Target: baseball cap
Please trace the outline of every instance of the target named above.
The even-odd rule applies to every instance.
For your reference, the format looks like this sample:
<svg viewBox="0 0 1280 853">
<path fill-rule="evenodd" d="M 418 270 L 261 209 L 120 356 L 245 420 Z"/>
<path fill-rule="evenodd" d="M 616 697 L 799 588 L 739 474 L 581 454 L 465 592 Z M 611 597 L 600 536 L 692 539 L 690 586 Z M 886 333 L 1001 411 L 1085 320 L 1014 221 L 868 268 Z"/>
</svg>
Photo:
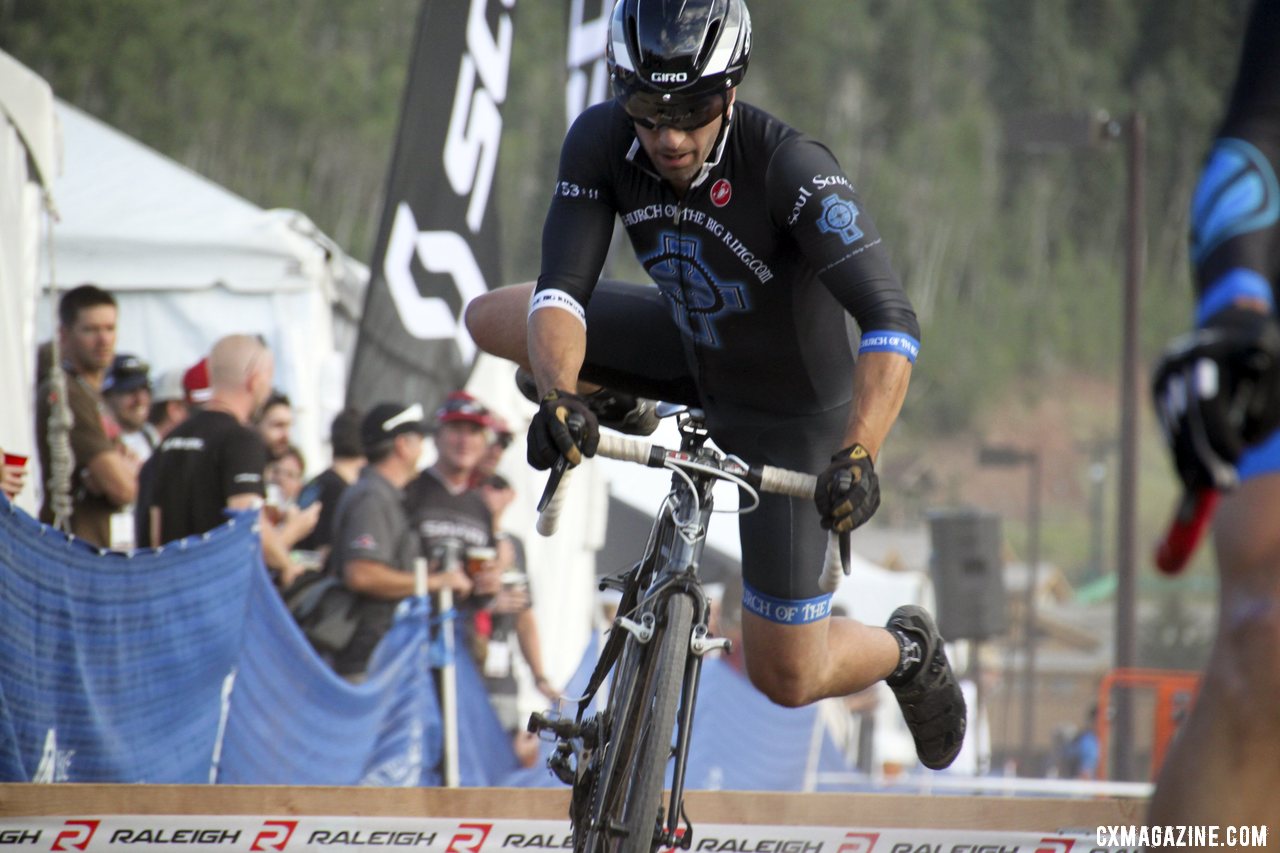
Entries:
<svg viewBox="0 0 1280 853">
<path fill-rule="evenodd" d="M 454 391 L 447 396 L 436 412 L 436 421 L 441 424 L 456 422 L 471 422 L 486 428 L 491 427 L 493 423 L 491 414 L 488 409 L 473 396 L 465 391 Z"/>
<path fill-rule="evenodd" d="M 110 368 L 104 379 L 101 389 L 103 393 L 125 393 L 149 387 L 149 366 L 146 362 L 134 355 L 121 353 L 116 355 Z"/>
<path fill-rule="evenodd" d="M 185 390 L 183 386 L 183 376 L 185 371 L 181 369 L 171 369 L 160 374 L 152 385 L 152 400 L 156 403 L 171 401 L 185 401 Z"/>
<path fill-rule="evenodd" d="M 422 405 L 418 402 L 407 406 L 401 403 L 385 402 L 374 406 L 365 416 L 361 425 L 361 439 L 366 452 L 391 439 L 398 435 L 412 431 L 425 436 L 428 430 Z"/>
<path fill-rule="evenodd" d="M 209 374 L 207 357 L 202 359 L 186 371 L 183 376 L 182 382 L 187 402 L 193 404 L 202 404 L 208 402 L 212 397 L 212 391 Z"/>
</svg>

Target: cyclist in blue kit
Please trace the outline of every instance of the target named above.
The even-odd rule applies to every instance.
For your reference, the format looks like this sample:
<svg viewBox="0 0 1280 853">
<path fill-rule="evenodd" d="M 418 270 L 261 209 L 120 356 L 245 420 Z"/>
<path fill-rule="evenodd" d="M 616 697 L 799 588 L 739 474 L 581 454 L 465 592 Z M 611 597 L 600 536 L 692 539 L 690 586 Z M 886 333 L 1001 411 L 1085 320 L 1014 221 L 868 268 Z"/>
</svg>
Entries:
<svg viewBox="0 0 1280 853">
<path fill-rule="evenodd" d="M 1180 478 L 1191 495 L 1214 490 L 1224 493 L 1213 528 L 1220 586 L 1217 633 L 1195 705 L 1168 754 L 1151 801 L 1150 822 L 1161 825 L 1270 825 L 1275 833 L 1280 812 L 1280 492 L 1280 327 L 1276 314 L 1276 290 L 1280 282 L 1280 0 L 1257 0 L 1249 19 L 1234 87 L 1192 200 L 1191 254 L 1197 294 L 1196 331 L 1173 345 L 1156 369 L 1155 405 Z"/>
<path fill-rule="evenodd" d="M 846 533 L 869 519 L 880 503 L 874 461 L 903 403 L 920 336 L 916 316 L 889 262 L 883 242 L 843 170 L 827 147 L 736 97 L 752 48 L 750 18 L 742 0 L 620 0 L 611 15 L 608 55 L 614 99 L 585 110 L 563 142 L 558 178 L 544 225 L 541 272 L 536 284 L 503 288 L 479 297 L 467 308 L 467 324 L 479 347 L 530 369 L 540 403 L 527 437 L 530 464 L 545 470 L 562 455 L 573 465 L 595 452 L 599 422 L 634 432 L 652 429 L 647 399 L 690 404 L 705 410 L 710 434 L 722 450 L 768 464 L 820 473 L 815 509 L 791 498 L 761 495 L 760 508 L 740 521 L 744 583 L 743 633 L 748 675 L 773 702 L 793 706 L 856 692 L 883 678 L 894 689 L 926 767 L 948 767 L 961 748 L 966 723 L 965 704 L 932 618 L 919 607 L 898 608 L 884 629 L 830 616 L 830 598 L 818 586 L 828 531 Z M 621 221 L 654 287 L 599 280 L 616 219 Z M 564 421 L 575 412 L 588 423 L 576 442 Z M 851 316 L 863 333 L 855 356 L 846 320 Z"/>
</svg>

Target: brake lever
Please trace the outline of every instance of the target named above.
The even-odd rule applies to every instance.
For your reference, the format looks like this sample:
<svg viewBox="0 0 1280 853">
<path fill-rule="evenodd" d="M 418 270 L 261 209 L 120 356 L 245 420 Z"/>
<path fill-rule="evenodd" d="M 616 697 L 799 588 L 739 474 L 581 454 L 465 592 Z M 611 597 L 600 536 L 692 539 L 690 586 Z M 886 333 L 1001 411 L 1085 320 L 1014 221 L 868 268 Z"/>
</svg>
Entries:
<svg viewBox="0 0 1280 853">
<path fill-rule="evenodd" d="M 552 466 L 546 485 L 536 508 L 539 513 L 543 512 L 552 500 L 562 479 L 571 466 L 566 458 L 561 454 Z M 581 440 L 582 431 L 585 427 L 585 420 L 580 414 L 574 413 L 567 416 L 566 425 L 576 445 Z"/>
</svg>

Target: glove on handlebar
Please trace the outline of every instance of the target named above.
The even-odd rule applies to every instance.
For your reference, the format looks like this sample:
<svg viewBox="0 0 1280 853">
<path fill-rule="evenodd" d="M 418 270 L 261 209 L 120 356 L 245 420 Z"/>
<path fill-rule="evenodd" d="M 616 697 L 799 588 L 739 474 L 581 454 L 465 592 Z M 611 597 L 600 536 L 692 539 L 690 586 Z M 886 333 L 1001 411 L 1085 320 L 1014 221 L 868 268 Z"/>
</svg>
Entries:
<svg viewBox="0 0 1280 853">
<path fill-rule="evenodd" d="M 869 452 L 859 443 L 833 454 L 831 464 L 818 476 L 815 498 L 823 529 L 845 534 L 860 526 L 872 517 L 881 502 L 878 481 Z"/>
<path fill-rule="evenodd" d="M 562 455 L 573 467 L 580 464 L 584 456 L 589 457 L 595 454 L 599 439 L 598 421 L 596 416 L 582 397 L 560 389 L 554 389 L 542 397 L 538 411 L 531 420 L 528 432 L 527 458 L 530 465 L 539 470 L 549 470 Z M 583 425 L 576 439 L 568 421 L 571 415 L 580 415 Z"/>
<path fill-rule="evenodd" d="M 1152 389 L 1158 419 L 1179 476 L 1188 490 L 1233 488 L 1239 479 L 1235 467 L 1245 448 L 1264 439 L 1280 425 L 1280 326 L 1274 316 L 1247 308 L 1231 307 L 1214 314 L 1202 328 L 1173 342 L 1156 365 Z"/>
</svg>

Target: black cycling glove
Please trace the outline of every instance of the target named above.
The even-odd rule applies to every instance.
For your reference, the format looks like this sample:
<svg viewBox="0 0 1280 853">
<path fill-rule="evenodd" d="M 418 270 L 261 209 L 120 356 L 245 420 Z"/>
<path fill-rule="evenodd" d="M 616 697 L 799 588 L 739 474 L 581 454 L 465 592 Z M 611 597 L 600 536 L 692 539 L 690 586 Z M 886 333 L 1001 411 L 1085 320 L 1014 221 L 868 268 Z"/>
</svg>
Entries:
<svg viewBox="0 0 1280 853">
<path fill-rule="evenodd" d="M 530 465 L 539 470 L 549 470 L 562 455 L 573 467 L 581 463 L 583 456 L 590 457 L 595 454 L 599 439 L 598 420 L 582 397 L 559 389 L 554 389 L 543 396 L 537 412 L 532 419 L 528 431 L 527 458 Z M 568 422 L 573 414 L 581 417 L 580 433 L 576 440 Z"/>
<path fill-rule="evenodd" d="M 823 529 L 846 534 L 872 518 L 880 503 L 878 481 L 870 455 L 862 445 L 856 443 L 833 454 L 831 464 L 818 476 L 815 498 Z"/>
<path fill-rule="evenodd" d="M 1155 407 L 1163 434 L 1172 452 L 1179 477 L 1190 492 L 1209 487 L 1222 490 L 1233 488 L 1238 480 L 1236 465 L 1243 450 L 1280 427 L 1280 326 L 1273 315 L 1241 307 L 1229 307 L 1212 316 L 1202 328 L 1173 342 L 1163 355 L 1156 368 L 1153 383 Z"/>
</svg>

